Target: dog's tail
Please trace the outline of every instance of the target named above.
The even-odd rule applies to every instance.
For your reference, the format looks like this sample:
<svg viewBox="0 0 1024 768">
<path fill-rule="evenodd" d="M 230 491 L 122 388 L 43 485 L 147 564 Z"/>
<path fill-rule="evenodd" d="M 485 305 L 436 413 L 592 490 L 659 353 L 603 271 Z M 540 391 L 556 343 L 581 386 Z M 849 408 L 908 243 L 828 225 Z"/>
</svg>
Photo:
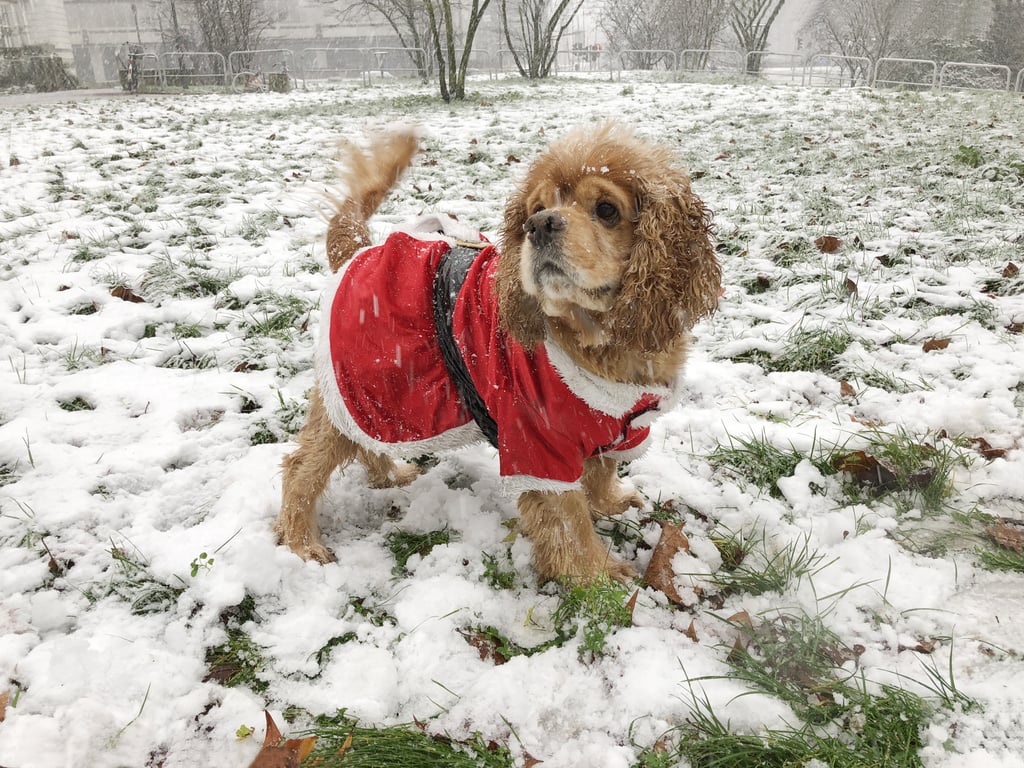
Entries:
<svg viewBox="0 0 1024 768">
<path fill-rule="evenodd" d="M 410 129 L 402 129 L 375 138 L 366 150 L 348 144 L 342 151 L 342 169 L 338 177 L 348 191 L 344 197 L 328 195 L 336 211 L 329 220 L 327 236 L 327 256 L 330 269 L 335 272 L 359 249 L 371 244 L 367 223 L 413 159 L 419 144 L 417 133 Z"/>
</svg>

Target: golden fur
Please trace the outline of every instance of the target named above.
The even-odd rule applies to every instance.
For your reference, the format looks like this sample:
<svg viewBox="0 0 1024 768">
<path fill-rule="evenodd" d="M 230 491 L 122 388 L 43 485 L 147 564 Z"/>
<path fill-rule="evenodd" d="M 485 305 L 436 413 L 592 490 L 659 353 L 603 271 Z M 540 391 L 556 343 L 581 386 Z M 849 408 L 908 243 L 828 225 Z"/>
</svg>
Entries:
<svg viewBox="0 0 1024 768">
<path fill-rule="evenodd" d="M 609 381 L 672 386 L 684 364 L 691 325 L 715 310 L 720 290 L 720 270 L 711 244 L 709 212 L 691 190 L 688 176 L 676 167 L 671 149 L 641 141 L 622 125 L 606 124 L 593 129 L 579 129 L 556 141 L 536 160 L 507 202 L 500 234 L 501 259 L 496 278 L 502 329 L 530 350 L 550 335 L 577 365 Z M 622 580 L 636 575 L 631 567 L 611 556 L 594 530 L 593 517 L 620 513 L 643 500 L 620 487 L 614 459 L 597 457 L 586 460 L 580 489 L 566 492 L 525 491 L 518 500 L 522 531 L 531 539 L 537 576 L 588 581 L 603 573 Z M 416 468 L 367 451 L 338 432 L 330 421 L 319 393 L 314 391 L 307 423 L 298 436 L 299 448 L 284 460 L 282 509 L 275 526 L 279 540 L 304 558 L 327 562 L 334 556 L 321 540 L 315 505 L 334 469 L 356 460 L 364 465 L 373 486 L 403 485 L 416 478 Z M 412 132 L 397 132 L 377 140 L 366 153 L 349 148 L 343 179 L 348 188 L 347 198 L 335 200 L 336 212 L 328 224 L 327 247 L 331 270 L 337 270 L 356 250 L 370 244 L 367 222 L 414 156 L 418 142 Z"/>
</svg>

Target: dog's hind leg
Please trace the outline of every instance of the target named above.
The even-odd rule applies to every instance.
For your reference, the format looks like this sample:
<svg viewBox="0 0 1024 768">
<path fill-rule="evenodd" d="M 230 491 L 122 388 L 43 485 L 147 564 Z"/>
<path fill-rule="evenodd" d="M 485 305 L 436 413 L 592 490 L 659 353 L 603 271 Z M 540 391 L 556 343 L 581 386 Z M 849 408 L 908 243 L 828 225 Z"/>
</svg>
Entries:
<svg viewBox="0 0 1024 768">
<path fill-rule="evenodd" d="M 333 552 L 322 543 L 316 504 L 335 468 L 347 466 L 361 450 L 357 445 L 339 432 L 330 421 L 319 391 L 315 390 L 312 396 L 307 422 L 298 435 L 298 448 L 283 460 L 282 507 L 274 527 L 279 543 L 286 545 L 303 559 L 326 563 L 334 560 Z"/>
<path fill-rule="evenodd" d="M 409 484 L 421 473 L 419 468 L 414 464 L 404 463 L 397 463 L 385 454 L 374 453 L 360 447 L 358 454 L 358 460 L 366 469 L 370 486 L 376 488 L 401 487 Z"/>
</svg>

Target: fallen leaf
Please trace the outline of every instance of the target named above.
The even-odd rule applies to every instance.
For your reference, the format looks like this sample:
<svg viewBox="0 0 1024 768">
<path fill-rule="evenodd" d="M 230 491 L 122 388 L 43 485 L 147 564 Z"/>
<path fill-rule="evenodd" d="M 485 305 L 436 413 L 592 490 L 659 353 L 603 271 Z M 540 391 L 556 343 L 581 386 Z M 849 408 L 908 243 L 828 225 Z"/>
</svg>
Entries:
<svg viewBox="0 0 1024 768">
<path fill-rule="evenodd" d="M 820 252 L 829 254 L 837 252 L 841 246 L 843 241 L 839 238 L 834 236 L 820 236 L 813 241 L 816 247 Z"/>
<path fill-rule="evenodd" d="M 1012 322 L 1006 326 L 1006 330 L 1010 333 L 1015 334 L 1019 334 L 1024 332 L 1024 323 L 1018 322 Z"/>
<path fill-rule="evenodd" d="M 0 722 L 4 722 L 6 714 L 6 709 L 10 699 L 10 693 L 5 691 L 6 692 L 0 693 Z"/>
<path fill-rule="evenodd" d="M 898 487 L 897 476 L 895 470 L 891 465 L 872 456 L 863 451 L 856 451 L 835 457 L 832 461 L 833 469 L 851 475 L 854 481 L 861 485 L 877 488 L 881 490 L 890 490 Z"/>
<path fill-rule="evenodd" d="M 263 744 L 259 752 L 248 768 L 298 768 L 299 764 L 308 756 L 314 747 L 317 740 L 315 736 L 298 739 L 290 739 L 281 744 L 282 738 L 281 734 L 269 711 L 265 711 L 267 729 Z"/>
<path fill-rule="evenodd" d="M 923 343 L 923 351 L 928 352 L 947 349 L 952 340 L 948 338 L 932 338 Z"/>
<path fill-rule="evenodd" d="M 145 300 L 126 286 L 118 285 L 111 290 L 111 296 L 131 303 L 144 303 Z"/>
<path fill-rule="evenodd" d="M 524 753 L 524 768 L 533 768 L 538 765 L 540 765 L 544 761 L 535 758 L 528 753 Z"/>
<path fill-rule="evenodd" d="M 856 396 L 856 392 L 853 386 L 848 382 L 848 381 L 844 380 L 840 382 L 840 393 L 842 397 L 847 398 L 852 398 Z"/>
<path fill-rule="evenodd" d="M 695 627 L 694 621 L 692 619 L 687 629 L 682 633 L 694 642 L 699 642 Z"/>
<path fill-rule="evenodd" d="M 970 443 L 974 449 L 987 460 L 992 460 L 1005 457 L 1007 450 L 992 447 L 985 438 L 973 438 Z"/>
<path fill-rule="evenodd" d="M 732 649 L 728 655 L 728 661 L 735 661 L 738 657 L 747 652 L 746 650 L 754 631 L 753 623 L 749 614 L 746 610 L 742 610 L 729 617 L 726 621 L 731 624 L 738 626 L 740 632 L 735 641 Z"/>
<path fill-rule="evenodd" d="M 932 640 L 924 640 L 912 646 L 898 645 L 898 652 L 902 652 L 908 650 L 924 654 L 930 654 L 934 652 L 936 644 L 936 642 Z"/>
<path fill-rule="evenodd" d="M 1021 521 L 1001 519 L 994 525 L 987 526 L 983 529 L 998 545 L 1018 553 L 1024 552 L 1024 525 Z"/>
<path fill-rule="evenodd" d="M 659 540 L 653 551 L 648 567 L 642 580 L 645 584 L 664 593 L 674 603 L 682 605 L 683 601 L 674 585 L 674 573 L 671 563 L 674 556 L 680 551 L 689 552 L 689 545 L 688 540 L 680 525 L 664 522 L 662 526 Z"/>
<path fill-rule="evenodd" d="M 1006 267 L 1002 271 L 1001 275 L 1005 278 L 1011 278 L 1016 277 L 1019 273 L 1019 268 L 1014 262 L 1009 262 Z"/>
<path fill-rule="evenodd" d="M 858 296 L 858 285 L 855 281 L 848 277 L 845 281 L 844 286 L 847 292 L 851 296 Z"/>
</svg>

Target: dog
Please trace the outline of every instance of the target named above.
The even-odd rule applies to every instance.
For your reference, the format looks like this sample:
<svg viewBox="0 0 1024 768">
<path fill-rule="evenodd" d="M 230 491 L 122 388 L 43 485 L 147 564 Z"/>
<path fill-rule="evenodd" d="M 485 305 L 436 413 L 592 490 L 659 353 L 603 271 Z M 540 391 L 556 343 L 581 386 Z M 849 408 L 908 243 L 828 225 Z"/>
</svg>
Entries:
<svg viewBox="0 0 1024 768">
<path fill-rule="evenodd" d="M 348 194 L 335 198 L 327 233 L 327 257 L 335 280 L 325 293 L 315 387 L 297 449 L 283 460 L 282 507 L 274 528 L 279 541 L 303 558 L 326 563 L 335 557 L 322 540 L 315 506 L 334 469 L 359 461 L 373 487 L 402 486 L 416 479 L 417 466 L 396 461 L 487 440 L 496 446 L 504 490 L 517 495 L 521 529 L 531 542 L 538 579 L 587 583 L 603 575 L 625 582 L 636 576 L 633 568 L 610 553 L 595 531 L 594 518 L 622 513 L 644 499 L 618 482 L 617 466 L 642 452 L 653 419 L 679 402 L 691 327 L 716 309 L 722 276 L 713 245 L 711 217 L 668 147 L 643 140 L 623 125 L 609 123 L 570 131 L 537 157 L 507 201 L 497 246 L 449 217 L 429 217 L 373 246 L 367 223 L 419 151 L 415 131 L 401 130 L 375 138 L 366 150 L 348 147 L 340 176 Z"/>
</svg>

